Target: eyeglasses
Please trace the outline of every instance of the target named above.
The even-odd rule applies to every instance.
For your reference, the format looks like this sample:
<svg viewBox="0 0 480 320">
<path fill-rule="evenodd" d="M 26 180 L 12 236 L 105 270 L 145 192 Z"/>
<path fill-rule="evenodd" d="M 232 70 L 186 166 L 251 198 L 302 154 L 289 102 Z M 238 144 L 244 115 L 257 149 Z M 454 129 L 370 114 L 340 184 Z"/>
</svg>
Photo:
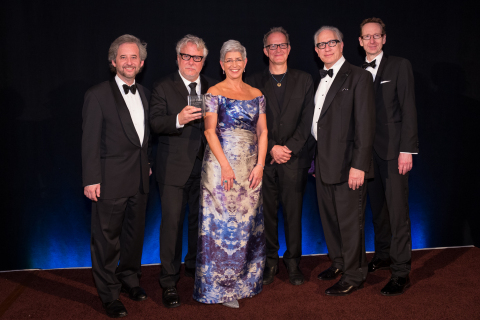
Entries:
<svg viewBox="0 0 480 320">
<path fill-rule="evenodd" d="M 364 35 L 360 37 L 364 40 L 370 40 L 372 36 L 373 35 Z M 378 39 L 382 38 L 384 34 L 374 34 L 373 37 L 374 39 Z"/>
<path fill-rule="evenodd" d="M 204 57 L 202 56 L 192 55 L 181 53 L 179 53 L 179 54 L 183 60 L 188 61 L 189 61 L 192 57 L 194 62 L 201 62 Z"/>
<path fill-rule="evenodd" d="M 321 42 L 316 44 L 316 46 L 318 49 L 322 49 L 326 48 L 327 43 L 329 47 L 334 47 L 338 44 L 336 43 L 340 43 L 340 41 L 338 40 L 331 40 L 327 42 Z"/>
<path fill-rule="evenodd" d="M 274 44 L 266 45 L 265 48 L 269 48 L 271 50 L 276 50 L 278 46 L 279 47 L 281 48 L 279 49 L 287 49 L 289 44 L 287 43 L 283 43 L 279 44 Z"/>
<path fill-rule="evenodd" d="M 236 59 L 231 59 L 225 60 L 225 62 L 223 63 L 228 64 L 233 64 L 235 62 L 238 64 L 242 63 L 245 60 L 238 58 Z"/>
</svg>

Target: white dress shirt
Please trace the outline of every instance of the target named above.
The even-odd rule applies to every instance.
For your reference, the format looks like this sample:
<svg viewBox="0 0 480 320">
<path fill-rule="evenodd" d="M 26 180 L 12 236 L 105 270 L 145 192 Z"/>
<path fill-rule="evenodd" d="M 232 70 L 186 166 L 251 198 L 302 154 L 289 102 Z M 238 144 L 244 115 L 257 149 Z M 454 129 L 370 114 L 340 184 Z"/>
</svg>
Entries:
<svg viewBox="0 0 480 320">
<path fill-rule="evenodd" d="M 184 83 L 190 95 L 191 93 L 191 89 L 189 86 L 189 84 L 193 82 L 191 81 L 190 81 L 183 77 L 180 71 L 179 69 L 179 72 L 180 76 Z M 192 81 L 196 83 L 197 83 L 196 90 L 196 94 L 199 95 L 200 95 L 201 91 L 201 86 L 200 77 L 199 75 L 195 81 Z M 178 115 L 177 113 L 176 122 L 176 127 L 177 129 L 185 127 L 183 126 L 185 125 L 180 125 L 178 119 Z"/>
<path fill-rule="evenodd" d="M 327 94 L 334 80 L 340 69 L 345 61 L 345 59 L 343 56 L 329 69 L 333 69 L 333 77 L 327 76 L 322 79 L 321 80 L 315 95 L 315 107 L 312 125 L 311 132 L 315 139 L 317 140 L 317 131 L 318 125 L 317 127 L 318 122 L 325 100 Z M 324 66 L 324 70 L 330 70 L 326 69 Z"/>
<path fill-rule="evenodd" d="M 375 81 L 376 75 L 378 71 L 383 55 L 383 51 L 381 51 L 372 61 L 375 60 L 376 65 L 375 68 L 370 67 L 370 66 L 365 69 L 371 73 L 373 77 L 373 81 Z M 366 62 L 370 63 L 371 61 L 368 61 L 367 57 L 365 58 Z"/>
<path fill-rule="evenodd" d="M 116 74 L 115 79 L 124 100 L 130 113 L 130 115 L 136 131 L 139 137 L 140 144 L 143 145 L 145 125 L 144 112 L 143 104 L 142 103 L 138 89 L 134 95 L 130 90 L 126 95 L 123 86 L 126 83 L 122 80 Z"/>
</svg>

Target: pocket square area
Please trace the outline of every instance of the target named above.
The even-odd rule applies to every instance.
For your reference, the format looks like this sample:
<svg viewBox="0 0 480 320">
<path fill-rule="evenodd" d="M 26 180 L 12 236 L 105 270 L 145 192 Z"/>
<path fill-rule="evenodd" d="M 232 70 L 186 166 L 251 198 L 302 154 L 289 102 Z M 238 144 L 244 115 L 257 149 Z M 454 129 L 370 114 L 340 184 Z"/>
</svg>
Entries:
<svg viewBox="0 0 480 320">
<path fill-rule="evenodd" d="M 381 84 L 382 84 L 390 82 L 392 80 L 387 80 L 385 81 L 381 81 L 380 85 Z"/>
</svg>

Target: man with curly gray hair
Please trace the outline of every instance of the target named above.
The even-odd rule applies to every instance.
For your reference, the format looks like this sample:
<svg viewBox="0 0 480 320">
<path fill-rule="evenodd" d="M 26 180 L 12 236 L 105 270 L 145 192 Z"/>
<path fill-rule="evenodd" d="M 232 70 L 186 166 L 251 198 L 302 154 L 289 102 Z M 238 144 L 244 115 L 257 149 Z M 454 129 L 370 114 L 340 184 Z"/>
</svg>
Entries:
<svg viewBox="0 0 480 320">
<path fill-rule="evenodd" d="M 163 291 L 163 304 L 169 308 L 180 306 L 180 300 L 176 288 L 176 284 L 179 280 L 182 255 L 182 232 L 187 203 L 189 208 L 188 213 L 188 251 L 185 258 L 185 276 L 194 277 L 196 261 L 198 230 L 198 221 L 201 169 L 205 144 L 204 127 L 201 110 L 192 106 L 188 106 L 188 95 L 204 94 L 216 81 L 200 74 L 206 57 L 208 53 L 205 43 L 201 38 L 191 35 L 186 35 L 176 44 L 176 59 L 179 70 L 163 78 L 154 84 L 151 102 L 150 123 L 153 132 L 158 135 L 158 145 L 155 171 L 160 193 L 162 213 L 160 229 L 160 258 L 162 265 L 159 281 Z"/>
<path fill-rule="evenodd" d="M 139 285 L 145 221 L 145 214 L 149 190 L 150 163 L 149 158 L 149 130 L 148 121 L 150 92 L 134 80 L 143 66 L 146 58 L 146 45 L 134 36 L 126 34 L 116 39 L 111 45 L 108 55 L 111 70 L 116 74 L 114 78 L 90 88 L 85 95 L 83 110 L 82 160 L 84 193 L 92 202 L 91 258 L 93 275 L 98 293 L 108 316 L 113 317 L 122 317 L 128 314 L 119 297 L 120 291 L 126 292 L 131 300 L 138 301 L 147 299 L 146 293 Z"/>
</svg>

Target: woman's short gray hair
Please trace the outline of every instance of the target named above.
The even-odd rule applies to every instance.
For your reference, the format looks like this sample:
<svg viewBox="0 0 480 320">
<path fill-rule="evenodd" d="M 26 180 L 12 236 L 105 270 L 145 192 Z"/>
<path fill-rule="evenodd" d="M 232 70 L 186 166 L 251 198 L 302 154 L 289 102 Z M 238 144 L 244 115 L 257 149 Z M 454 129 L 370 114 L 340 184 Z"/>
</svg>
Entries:
<svg viewBox="0 0 480 320">
<path fill-rule="evenodd" d="M 341 41 L 339 42 L 343 42 L 343 35 L 338 28 L 331 26 L 323 26 L 315 33 L 314 37 L 314 41 L 315 47 L 317 44 L 317 39 L 320 33 L 326 30 L 329 30 L 335 33 L 338 39 L 336 39 Z"/>
<path fill-rule="evenodd" d="M 177 56 L 179 55 L 182 48 L 189 42 L 195 45 L 196 45 L 198 51 L 203 50 L 203 55 L 204 59 L 206 58 L 208 54 L 208 50 L 203 39 L 200 38 L 196 36 L 189 34 L 185 36 L 177 42 L 176 49 Z"/>
<path fill-rule="evenodd" d="M 147 53 L 146 46 L 147 48 L 147 43 L 140 41 L 140 39 L 132 35 L 126 34 L 119 37 L 113 41 L 109 49 L 108 54 L 108 60 L 110 63 L 110 69 L 112 72 L 116 72 L 116 68 L 113 66 L 112 62 L 116 59 L 119 47 L 121 45 L 125 43 L 133 43 L 137 45 L 139 49 L 139 53 L 141 61 L 145 61 L 147 57 Z"/>
<path fill-rule="evenodd" d="M 229 40 L 225 42 L 224 43 L 220 51 L 220 59 L 221 61 L 225 61 L 225 57 L 228 52 L 238 52 L 242 55 L 242 59 L 246 59 L 247 54 L 246 49 L 239 41 L 233 40 Z"/>
</svg>

